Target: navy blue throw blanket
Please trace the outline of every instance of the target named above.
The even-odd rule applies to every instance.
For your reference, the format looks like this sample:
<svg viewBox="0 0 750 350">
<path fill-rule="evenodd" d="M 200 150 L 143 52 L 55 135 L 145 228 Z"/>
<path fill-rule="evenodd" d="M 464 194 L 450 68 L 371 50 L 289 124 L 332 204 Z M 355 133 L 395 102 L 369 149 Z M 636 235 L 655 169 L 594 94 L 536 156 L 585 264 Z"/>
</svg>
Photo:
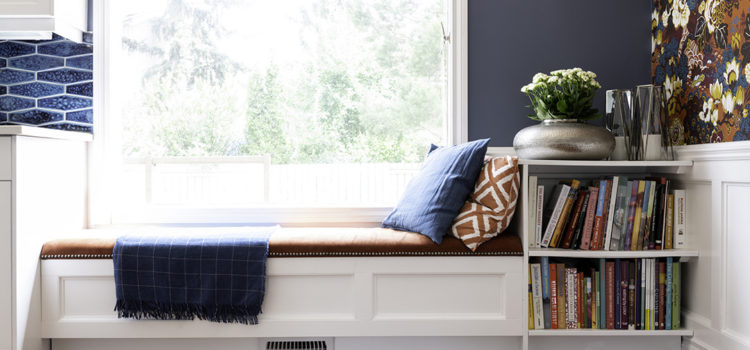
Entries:
<svg viewBox="0 0 750 350">
<path fill-rule="evenodd" d="M 117 239 L 113 253 L 114 271 L 117 301 L 115 308 L 121 318 L 176 320 L 191 320 L 195 318 L 216 322 L 257 324 L 265 289 L 265 273 L 269 237 L 275 228 L 262 228 L 251 232 L 212 234 L 197 236 L 124 236 Z"/>
</svg>

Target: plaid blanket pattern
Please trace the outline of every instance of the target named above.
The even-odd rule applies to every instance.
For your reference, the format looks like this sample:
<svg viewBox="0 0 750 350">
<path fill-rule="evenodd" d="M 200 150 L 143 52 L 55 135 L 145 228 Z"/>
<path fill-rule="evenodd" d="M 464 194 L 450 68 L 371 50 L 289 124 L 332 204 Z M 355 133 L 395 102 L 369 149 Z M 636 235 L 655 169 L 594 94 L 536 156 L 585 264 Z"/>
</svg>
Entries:
<svg viewBox="0 0 750 350">
<path fill-rule="evenodd" d="M 190 320 L 196 318 L 215 322 L 257 324 L 264 296 L 266 263 L 269 238 L 274 228 L 264 228 L 253 232 L 213 234 L 198 236 L 122 236 L 117 239 L 113 252 L 114 271 L 117 301 L 115 308 L 121 318 L 177 320 Z"/>
</svg>

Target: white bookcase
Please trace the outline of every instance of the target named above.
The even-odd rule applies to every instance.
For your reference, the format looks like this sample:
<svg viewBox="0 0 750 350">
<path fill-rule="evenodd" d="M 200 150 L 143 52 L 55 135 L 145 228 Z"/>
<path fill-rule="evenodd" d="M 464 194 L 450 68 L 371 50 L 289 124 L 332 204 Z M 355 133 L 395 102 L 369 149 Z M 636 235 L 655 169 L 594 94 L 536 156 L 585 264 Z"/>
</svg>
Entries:
<svg viewBox="0 0 750 350">
<path fill-rule="evenodd" d="M 665 250 L 627 251 L 604 251 L 530 247 L 530 243 L 534 240 L 535 234 L 529 230 L 529 221 L 531 210 L 536 210 L 529 207 L 529 176 L 537 176 L 540 185 L 545 185 L 545 203 L 552 192 L 553 184 L 563 179 L 596 179 L 606 176 L 625 176 L 629 178 L 640 178 L 653 175 L 665 176 L 674 180 L 676 175 L 684 173 L 692 167 L 693 161 L 575 161 L 553 160 L 527 160 L 521 159 L 519 163 L 521 174 L 522 191 L 519 204 L 519 229 L 524 248 L 525 282 L 528 278 L 528 264 L 535 261 L 539 257 L 588 259 L 643 258 L 655 258 L 674 257 L 681 262 L 699 257 L 699 250 L 691 246 L 688 238 L 686 248 Z M 540 329 L 530 330 L 524 322 L 523 349 L 546 348 L 554 341 L 561 349 L 574 348 L 596 348 L 598 344 L 613 344 L 613 349 L 623 346 L 615 343 L 626 344 L 638 337 L 638 345 L 651 348 L 679 348 L 681 336 L 693 336 L 693 331 L 689 329 L 667 330 L 610 330 L 588 329 Z M 523 321 L 528 320 L 528 300 L 527 285 L 519 286 L 524 289 L 523 298 Z M 688 235 L 697 234 L 688 230 Z"/>
</svg>

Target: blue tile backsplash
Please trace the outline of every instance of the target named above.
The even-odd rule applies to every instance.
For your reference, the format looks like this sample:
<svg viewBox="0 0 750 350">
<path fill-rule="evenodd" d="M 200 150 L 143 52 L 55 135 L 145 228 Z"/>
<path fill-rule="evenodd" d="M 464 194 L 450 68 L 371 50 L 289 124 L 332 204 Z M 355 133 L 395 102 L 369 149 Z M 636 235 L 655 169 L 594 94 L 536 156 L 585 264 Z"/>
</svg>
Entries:
<svg viewBox="0 0 750 350">
<path fill-rule="evenodd" d="M 91 133 L 93 121 L 92 99 L 93 93 L 93 52 L 90 44 L 79 44 L 53 34 L 52 40 L 40 41 L 0 41 L 0 124 L 18 124 Z"/>
</svg>

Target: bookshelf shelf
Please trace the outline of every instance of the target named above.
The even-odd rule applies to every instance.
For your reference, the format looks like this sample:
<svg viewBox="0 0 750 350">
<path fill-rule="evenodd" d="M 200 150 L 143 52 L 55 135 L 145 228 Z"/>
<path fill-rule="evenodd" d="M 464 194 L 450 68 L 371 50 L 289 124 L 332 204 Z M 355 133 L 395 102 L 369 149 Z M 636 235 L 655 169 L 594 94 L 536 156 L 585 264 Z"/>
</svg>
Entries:
<svg viewBox="0 0 750 350">
<path fill-rule="evenodd" d="M 529 170 L 535 173 L 572 173 L 572 174 L 589 171 L 590 172 L 600 173 L 604 172 L 609 173 L 661 173 L 680 174 L 685 172 L 689 168 L 693 166 L 693 160 L 667 161 L 591 161 L 569 160 L 538 160 L 520 159 L 519 164 L 526 166 Z"/>
<path fill-rule="evenodd" d="M 689 329 L 669 330 L 612 330 L 590 329 L 545 329 L 543 330 L 529 330 L 529 336 L 693 336 L 693 330 Z"/>
<path fill-rule="evenodd" d="M 542 257 L 540 256 L 555 257 L 586 258 L 605 258 L 609 259 L 620 258 L 651 258 L 674 257 L 686 258 L 699 256 L 699 250 L 672 249 L 668 250 L 623 251 L 579 250 L 548 248 L 529 248 L 528 252 L 530 257 Z"/>
</svg>

